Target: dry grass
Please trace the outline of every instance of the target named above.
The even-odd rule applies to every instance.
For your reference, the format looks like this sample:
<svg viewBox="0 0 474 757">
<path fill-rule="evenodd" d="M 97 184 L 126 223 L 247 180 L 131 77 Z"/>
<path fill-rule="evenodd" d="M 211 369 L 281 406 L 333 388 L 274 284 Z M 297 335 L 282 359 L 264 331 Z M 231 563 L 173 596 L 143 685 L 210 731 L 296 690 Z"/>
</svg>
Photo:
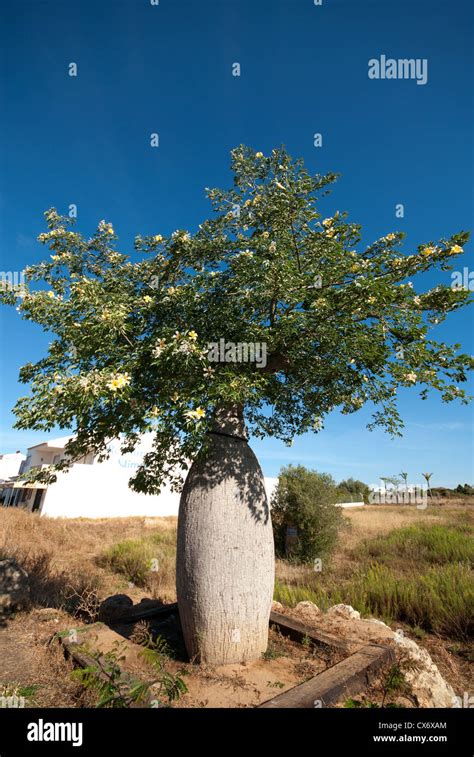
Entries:
<svg viewBox="0 0 474 757">
<path fill-rule="evenodd" d="M 151 593 L 170 601 L 174 600 L 174 560 L 168 555 L 159 560 L 163 551 L 160 547 L 160 542 L 174 542 L 176 529 L 176 518 L 135 518 L 88 520 L 82 519 L 49 519 L 14 508 L 0 508 L 0 557 L 15 557 L 30 575 L 34 605 L 45 607 L 69 607 L 68 598 L 75 594 L 81 596 L 95 590 L 101 599 L 116 593 L 126 593 L 136 602 Z M 145 587 L 130 584 L 131 578 L 115 571 L 104 559 L 104 553 L 125 539 L 142 540 L 145 535 L 148 542 L 156 544 L 155 555 L 163 573 L 155 572 Z"/>
</svg>

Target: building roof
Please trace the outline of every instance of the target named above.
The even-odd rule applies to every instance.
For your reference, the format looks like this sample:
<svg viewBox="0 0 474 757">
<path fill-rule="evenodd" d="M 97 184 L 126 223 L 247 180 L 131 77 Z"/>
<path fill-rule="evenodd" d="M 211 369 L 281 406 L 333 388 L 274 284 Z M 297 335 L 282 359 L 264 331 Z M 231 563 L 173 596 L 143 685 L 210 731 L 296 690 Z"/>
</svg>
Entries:
<svg viewBox="0 0 474 757">
<path fill-rule="evenodd" d="M 40 447 L 46 447 L 52 449 L 62 449 L 66 446 L 67 442 L 74 438 L 71 434 L 70 436 L 59 437 L 54 439 L 51 439 L 47 441 L 28 447 L 28 450 L 33 449 Z"/>
</svg>

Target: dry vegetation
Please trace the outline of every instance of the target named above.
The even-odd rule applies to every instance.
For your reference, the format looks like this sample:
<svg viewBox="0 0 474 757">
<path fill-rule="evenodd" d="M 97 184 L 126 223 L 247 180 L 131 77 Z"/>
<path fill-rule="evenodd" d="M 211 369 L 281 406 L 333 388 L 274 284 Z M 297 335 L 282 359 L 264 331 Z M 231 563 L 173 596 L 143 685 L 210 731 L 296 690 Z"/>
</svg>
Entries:
<svg viewBox="0 0 474 757">
<path fill-rule="evenodd" d="M 410 506 L 368 506 L 345 511 L 349 527 L 343 531 L 336 552 L 319 574 L 310 569 L 278 560 L 275 598 L 289 605 L 308 599 L 323 608 L 338 602 L 350 603 L 364 615 L 374 615 L 404 629 L 430 652 L 448 681 L 458 690 L 468 690 L 468 663 L 473 660 L 468 638 L 472 616 L 472 542 L 473 506 L 465 499 L 429 506 L 424 512 Z M 146 597 L 158 598 L 166 602 L 175 601 L 174 568 L 176 518 L 133 518 L 90 521 L 49 519 L 14 509 L 0 509 L 0 557 L 15 557 L 31 576 L 32 608 L 28 613 L 20 613 L 0 631 L 0 658 L 7 636 L 17 646 L 3 649 L 4 659 L 0 665 L 0 686 L 37 686 L 31 701 L 41 706 L 77 706 L 85 703 L 84 695 L 77 683 L 71 683 L 69 666 L 46 650 L 48 642 L 58 628 L 94 620 L 100 600 L 117 593 L 126 593 L 135 603 Z M 23 644 L 23 652 L 14 661 L 14 649 Z M 11 665 L 4 666 L 9 652 Z M 15 663 L 18 668 L 18 676 L 12 673 Z"/>
</svg>

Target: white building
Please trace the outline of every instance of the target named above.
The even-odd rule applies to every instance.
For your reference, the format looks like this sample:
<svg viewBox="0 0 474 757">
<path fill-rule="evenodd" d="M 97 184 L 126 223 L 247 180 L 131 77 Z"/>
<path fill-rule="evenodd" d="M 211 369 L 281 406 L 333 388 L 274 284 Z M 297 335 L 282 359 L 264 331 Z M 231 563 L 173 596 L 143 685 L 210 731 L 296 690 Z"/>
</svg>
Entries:
<svg viewBox="0 0 474 757">
<path fill-rule="evenodd" d="M 14 453 L 4 454 L 0 454 L 0 482 L 7 480 L 12 477 L 18 475 L 21 464 L 25 459 L 25 455 L 18 451 Z"/>
<path fill-rule="evenodd" d="M 180 495 L 164 487 L 159 495 L 149 495 L 134 492 L 128 485 L 129 480 L 141 463 L 144 454 L 151 449 L 152 435 L 147 433 L 133 453 L 122 455 L 118 440 L 109 443 L 110 455 L 109 460 L 99 463 L 93 454 L 88 455 L 73 464 L 67 472 L 57 472 L 57 482 L 48 485 L 39 483 L 26 484 L 13 478 L 3 486 L 3 506 L 17 506 L 52 517 L 82 518 L 99 518 L 145 516 L 151 517 L 177 515 Z M 71 436 L 48 440 L 29 448 L 19 473 L 24 473 L 32 468 L 47 467 L 65 458 L 65 447 Z M 277 479 L 265 479 L 265 485 L 269 497 Z"/>
</svg>

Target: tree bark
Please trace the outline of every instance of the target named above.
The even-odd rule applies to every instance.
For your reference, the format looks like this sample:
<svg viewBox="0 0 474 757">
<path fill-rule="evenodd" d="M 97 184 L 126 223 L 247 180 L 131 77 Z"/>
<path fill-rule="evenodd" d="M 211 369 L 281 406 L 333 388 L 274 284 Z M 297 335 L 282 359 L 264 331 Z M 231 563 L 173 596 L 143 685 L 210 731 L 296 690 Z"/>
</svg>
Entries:
<svg viewBox="0 0 474 757">
<path fill-rule="evenodd" d="M 269 619 L 274 583 L 274 547 L 270 513 L 262 473 L 256 457 L 249 446 L 241 408 L 233 406 L 218 409 L 211 432 L 209 453 L 194 462 L 185 482 L 179 507 L 177 557 L 177 594 L 179 611 L 186 647 L 190 658 L 213 664 L 243 662 L 259 658 L 267 648 Z"/>
</svg>

